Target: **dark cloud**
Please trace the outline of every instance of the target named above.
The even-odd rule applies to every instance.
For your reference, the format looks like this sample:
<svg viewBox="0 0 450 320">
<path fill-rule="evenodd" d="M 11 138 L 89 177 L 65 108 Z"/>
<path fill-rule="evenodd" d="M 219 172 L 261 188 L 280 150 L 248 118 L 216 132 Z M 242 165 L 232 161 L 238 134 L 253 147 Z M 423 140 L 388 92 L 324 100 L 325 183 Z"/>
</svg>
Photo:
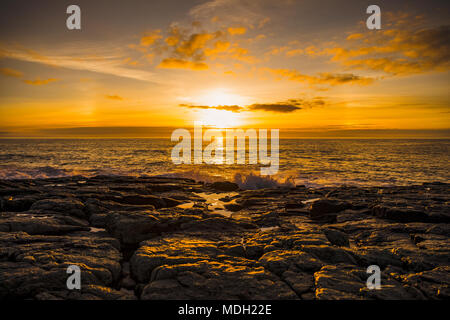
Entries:
<svg viewBox="0 0 450 320">
<path fill-rule="evenodd" d="M 322 97 L 316 97 L 310 100 L 302 99 L 290 99 L 283 102 L 271 103 L 257 103 L 244 107 L 236 105 L 225 105 L 215 106 L 199 105 L 181 104 L 178 106 L 182 107 L 194 109 L 209 109 L 224 110 L 233 112 L 238 113 L 246 111 L 253 112 L 262 111 L 266 112 L 285 113 L 290 113 L 299 110 L 307 108 L 320 107 L 326 105 L 326 103 Z"/>
<path fill-rule="evenodd" d="M 316 97 L 310 100 L 304 99 L 290 99 L 284 102 L 274 103 L 261 103 L 255 104 L 248 106 L 248 111 L 262 111 L 282 113 L 289 113 L 294 112 L 298 110 L 325 106 L 326 104 L 325 100 L 321 97 Z"/>
<path fill-rule="evenodd" d="M 277 103 L 273 104 L 254 104 L 249 106 L 248 109 L 251 111 L 264 111 L 282 113 L 288 113 L 296 111 L 302 109 L 302 108 L 297 105 L 293 104 L 283 103 Z"/>
<path fill-rule="evenodd" d="M 371 84 L 375 80 L 374 78 L 366 77 L 359 76 L 351 73 L 344 73 L 340 74 L 332 73 L 320 73 L 314 76 L 303 74 L 296 70 L 286 69 L 280 69 L 262 68 L 262 70 L 265 70 L 280 78 L 286 78 L 291 81 L 306 83 L 313 87 L 322 85 L 331 86 L 342 85 L 346 84 L 355 85 L 366 85 Z"/>
</svg>

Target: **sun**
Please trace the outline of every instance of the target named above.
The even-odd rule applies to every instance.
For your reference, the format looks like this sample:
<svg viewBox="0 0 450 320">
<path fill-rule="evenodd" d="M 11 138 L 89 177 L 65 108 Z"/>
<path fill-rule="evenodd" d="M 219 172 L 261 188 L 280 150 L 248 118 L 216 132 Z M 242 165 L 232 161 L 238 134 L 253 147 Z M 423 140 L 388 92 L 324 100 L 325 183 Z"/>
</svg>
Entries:
<svg viewBox="0 0 450 320">
<path fill-rule="evenodd" d="M 204 95 L 203 95 L 198 99 L 200 103 L 213 107 L 214 106 L 221 106 L 242 105 L 244 102 L 244 98 L 237 94 L 231 93 L 230 90 L 221 88 L 209 89 Z"/>
<path fill-rule="evenodd" d="M 205 109 L 201 110 L 199 115 L 198 120 L 204 124 L 202 125 L 218 128 L 228 128 L 237 127 L 242 124 L 242 120 L 240 114 L 231 112 L 231 111 L 212 109 Z"/>
<path fill-rule="evenodd" d="M 229 90 L 220 88 L 215 89 L 211 89 L 197 99 L 200 104 L 211 108 L 200 110 L 197 120 L 202 122 L 204 126 L 209 126 L 217 128 L 223 128 L 236 127 L 242 125 L 243 121 L 241 113 L 217 109 L 214 107 L 227 106 L 244 106 L 245 100 L 242 96 L 229 92 Z"/>
</svg>

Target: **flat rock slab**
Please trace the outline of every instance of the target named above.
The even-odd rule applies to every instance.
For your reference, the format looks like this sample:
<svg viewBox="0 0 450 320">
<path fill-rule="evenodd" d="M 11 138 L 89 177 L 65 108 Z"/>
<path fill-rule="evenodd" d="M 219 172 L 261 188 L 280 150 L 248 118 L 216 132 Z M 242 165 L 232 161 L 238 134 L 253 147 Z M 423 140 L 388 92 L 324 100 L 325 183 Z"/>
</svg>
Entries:
<svg viewBox="0 0 450 320">
<path fill-rule="evenodd" d="M 86 285 L 111 286 L 119 277 L 121 268 L 120 264 L 121 256 L 118 241 L 112 238 L 98 239 L 100 238 L 55 236 L 35 236 L 20 232 L 0 232 L 0 298 L 32 298 L 49 291 L 68 292 L 66 282 L 68 277 L 67 270 L 68 265 L 78 265 L 82 271 L 82 288 Z"/>
<path fill-rule="evenodd" d="M 140 299 L 295 299 L 299 297 L 287 284 L 274 274 L 266 270 L 258 262 L 225 254 L 229 247 L 220 245 L 216 242 L 196 237 L 187 237 L 181 235 L 163 239 L 144 242 L 131 259 L 131 268 L 133 276 L 144 284 Z"/>
</svg>

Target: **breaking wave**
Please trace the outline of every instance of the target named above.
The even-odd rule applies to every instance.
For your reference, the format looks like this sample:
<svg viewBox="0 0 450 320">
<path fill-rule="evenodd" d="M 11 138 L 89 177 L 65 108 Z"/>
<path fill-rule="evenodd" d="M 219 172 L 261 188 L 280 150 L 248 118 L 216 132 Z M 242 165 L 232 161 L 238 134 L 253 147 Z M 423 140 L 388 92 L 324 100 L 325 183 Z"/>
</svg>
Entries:
<svg viewBox="0 0 450 320">
<path fill-rule="evenodd" d="M 210 183 L 227 180 L 236 183 L 242 190 L 252 190 L 268 188 L 287 187 L 291 187 L 295 186 L 295 178 L 292 176 L 287 176 L 282 174 L 271 176 L 262 176 L 253 172 L 247 173 L 236 173 L 232 176 L 215 175 L 198 170 L 190 170 L 186 171 L 165 174 L 162 176 L 168 177 L 185 178 L 207 183 Z"/>
</svg>

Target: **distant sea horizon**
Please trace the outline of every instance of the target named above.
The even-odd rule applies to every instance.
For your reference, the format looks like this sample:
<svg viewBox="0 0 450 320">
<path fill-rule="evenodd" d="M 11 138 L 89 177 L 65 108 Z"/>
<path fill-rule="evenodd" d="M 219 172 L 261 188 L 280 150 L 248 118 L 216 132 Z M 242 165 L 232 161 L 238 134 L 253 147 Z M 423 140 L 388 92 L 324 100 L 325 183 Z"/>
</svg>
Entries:
<svg viewBox="0 0 450 320">
<path fill-rule="evenodd" d="M 167 126 L 163 127 L 151 126 L 144 127 L 118 126 L 110 126 L 108 127 L 74 127 L 42 129 L 31 128 L 11 129 L 6 128 L 0 131 L 0 139 L 112 139 L 143 138 L 141 139 L 158 138 L 166 138 L 170 139 L 171 134 L 175 129 L 184 128 L 193 131 L 193 126 L 179 127 L 171 127 Z M 348 129 L 322 128 L 301 129 L 296 128 L 280 128 L 280 139 L 352 139 L 356 138 L 361 139 L 450 139 L 450 129 Z M 247 127 L 241 129 L 259 129 L 258 127 Z M 267 126 L 260 129 L 276 129 Z M 217 128 L 204 126 L 204 129 L 213 128 Z"/>
</svg>

